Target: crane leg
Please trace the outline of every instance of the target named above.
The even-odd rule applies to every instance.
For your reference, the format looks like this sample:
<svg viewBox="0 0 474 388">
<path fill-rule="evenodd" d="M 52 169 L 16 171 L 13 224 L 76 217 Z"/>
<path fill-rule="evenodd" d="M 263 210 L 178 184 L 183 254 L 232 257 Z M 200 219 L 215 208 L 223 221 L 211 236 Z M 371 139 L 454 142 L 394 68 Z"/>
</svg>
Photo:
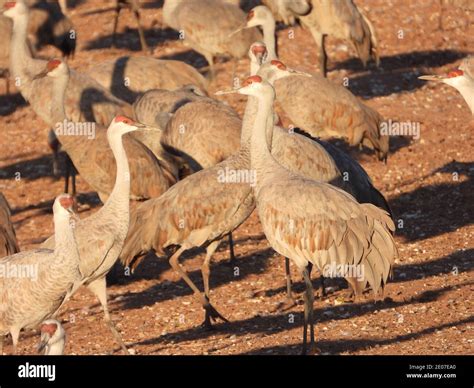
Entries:
<svg viewBox="0 0 474 388">
<path fill-rule="evenodd" d="M 116 31 L 117 31 L 119 15 L 122 8 L 120 4 L 119 5 L 119 0 L 116 0 L 115 3 L 115 12 L 113 25 L 112 38 L 112 47 L 116 48 Z"/>
<path fill-rule="evenodd" d="M 214 62 L 214 58 L 212 54 L 210 53 L 202 53 L 209 64 L 209 72 L 210 78 L 212 81 L 215 77 L 216 73 L 215 74 Z"/>
<path fill-rule="evenodd" d="M 216 240 L 209 245 L 206 249 L 206 256 L 202 266 L 201 265 L 201 270 L 203 279 L 204 289 L 205 296 L 208 302 L 210 301 L 210 288 L 209 284 L 210 270 L 210 263 L 212 256 L 222 240 Z M 207 327 L 212 327 L 211 317 L 207 309 L 205 311 L 205 318 L 204 322 L 202 326 Z"/>
<path fill-rule="evenodd" d="M 132 3 L 132 11 L 134 15 L 135 19 L 137 23 L 137 27 L 139 35 L 142 51 L 148 51 L 149 49 L 145 38 L 143 29 L 140 20 L 140 15 L 139 6 L 137 2 L 137 0 L 133 0 Z"/>
<path fill-rule="evenodd" d="M 210 303 L 205 294 L 202 293 L 189 277 L 179 262 L 179 257 L 184 251 L 188 249 L 187 247 L 183 245 L 170 257 L 169 262 L 171 266 L 181 277 L 188 285 L 193 291 L 196 296 L 200 302 L 206 313 L 206 318 L 208 314 L 210 319 L 217 321 L 217 319 L 220 319 L 227 323 L 229 321 L 221 315 Z"/>
<path fill-rule="evenodd" d="M 233 268 L 236 264 L 236 260 L 235 256 L 233 238 L 232 233 L 231 231 L 228 235 L 229 244 L 230 258 L 229 263 Z"/>
<path fill-rule="evenodd" d="M 320 283 L 319 294 L 321 298 L 326 297 L 325 286 L 325 279 L 323 275 L 321 273 L 320 278 Z"/>
<path fill-rule="evenodd" d="M 120 334 L 116 328 L 112 320 L 108 309 L 107 298 L 106 281 L 105 276 L 94 281 L 87 285 L 87 286 L 93 293 L 98 299 L 103 309 L 105 322 L 106 322 L 116 341 L 120 346 L 124 353 L 128 354 L 128 351 L 126 347 Z"/>
<path fill-rule="evenodd" d="M 6 77 L 5 80 L 6 91 L 6 95 L 10 95 L 10 82 L 9 77 Z"/>
<path fill-rule="evenodd" d="M 290 268 L 290 262 L 289 258 L 285 257 L 284 256 L 285 262 L 285 266 L 286 284 L 287 300 L 291 301 L 294 305 L 296 304 L 292 292 L 292 284 Z"/>
<path fill-rule="evenodd" d="M 306 290 L 304 298 L 305 303 L 304 314 L 303 344 L 302 354 L 304 355 L 307 354 L 307 339 L 308 325 L 310 329 L 310 346 L 309 353 L 313 355 L 316 351 L 315 345 L 314 330 L 314 321 L 313 316 L 314 306 L 314 295 L 313 288 L 310 276 L 310 272 L 306 267 L 302 272 L 302 273 L 306 287 Z"/>
<path fill-rule="evenodd" d="M 13 350 L 13 354 L 16 355 L 18 350 L 18 344 L 20 332 L 20 329 L 15 327 L 10 330 L 11 338 L 12 336 Z"/>
<path fill-rule="evenodd" d="M 320 52 L 319 55 L 319 59 L 320 69 L 322 73 L 322 74 L 325 78 L 327 75 L 327 55 L 325 49 L 325 35 L 318 31 L 313 28 L 310 31 L 316 43 L 319 47 Z"/>
<path fill-rule="evenodd" d="M 319 56 L 321 70 L 324 77 L 326 78 L 327 76 L 327 55 L 325 47 L 325 41 L 326 36 L 323 34 L 321 35 L 320 46 L 320 58 Z"/>
</svg>

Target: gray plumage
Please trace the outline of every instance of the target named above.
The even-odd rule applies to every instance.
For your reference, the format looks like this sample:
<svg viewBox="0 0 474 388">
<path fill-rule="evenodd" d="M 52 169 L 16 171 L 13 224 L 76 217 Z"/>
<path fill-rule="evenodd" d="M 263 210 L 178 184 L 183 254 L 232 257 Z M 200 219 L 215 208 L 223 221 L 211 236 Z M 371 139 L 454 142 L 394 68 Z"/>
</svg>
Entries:
<svg viewBox="0 0 474 388">
<path fill-rule="evenodd" d="M 70 211 L 72 211 L 72 198 L 67 195 L 60 195 L 53 205 L 56 245 L 53 250 L 43 248 L 18 253 L 0 260 L 3 271 L 0 277 L 0 355 L 2 351 L 4 337 L 7 333 L 11 333 L 15 353 L 20 330 L 24 328 L 34 328 L 47 318 L 53 316 L 72 290 L 74 282 L 80 280 L 79 263 L 79 256 L 74 235 L 74 225 L 70 220 Z M 67 198 L 68 208 L 60 202 Z M 20 274 L 26 269 L 30 271 Z M 15 275 L 14 270 L 18 271 Z"/>
</svg>

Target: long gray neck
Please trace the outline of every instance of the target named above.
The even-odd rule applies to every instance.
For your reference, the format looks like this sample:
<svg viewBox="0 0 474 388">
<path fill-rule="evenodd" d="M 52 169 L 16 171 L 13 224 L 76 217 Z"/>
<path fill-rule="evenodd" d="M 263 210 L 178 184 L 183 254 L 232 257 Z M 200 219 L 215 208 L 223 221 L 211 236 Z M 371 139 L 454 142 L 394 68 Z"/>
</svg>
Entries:
<svg viewBox="0 0 474 388">
<path fill-rule="evenodd" d="M 463 77 L 462 81 L 457 87 L 458 90 L 462 96 L 465 100 L 471 111 L 472 115 L 474 115 L 474 80 L 471 79 L 466 77 Z"/>
<path fill-rule="evenodd" d="M 272 61 L 270 60 L 278 59 L 276 49 L 276 39 L 275 30 L 276 24 L 274 19 L 269 19 L 262 25 L 263 33 L 263 40 L 267 48 L 268 55 L 267 56 L 267 62 Z"/>
<path fill-rule="evenodd" d="M 63 123 L 67 118 L 65 108 L 65 100 L 66 92 L 69 80 L 69 74 L 62 74 L 54 78 L 52 86 L 52 95 L 51 112 L 51 116 L 54 126 L 58 123 Z"/>
<path fill-rule="evenodd" d="M 250 149 L 250 145 L 252 136 L 253 129 L 257 114 L 258 109 L 258 99 L 253 96 L 249 96 L 247 102 L 242 122 L 241 139 L 241 148 L 246 148 Z M 266 130 L 266 134 L 267 144 L 269 144 L 271 149 L 272 140 L 273 134 L 273 129 L 274 119 L 272 116 L 267 124 Z"/>
<path fill-rule="evenodd" d="M 241 138 L 241 148 L 250 148 L 250 144 L 254 122 L 258 107 L 257 106 L 258 102 L 257 98 L 253 96 L 249 96 L 247 102 L 242 121 Z"/>
<path fill-rule="evenodd" d="M 13 21 L 13 25 L 10 49 L 10 70 L 14 78 L 20 82 L 19 85 L 20 91 L 26 83 L 31 82 L 31 76 L 24 70 L 29 68 L 33 60 L 27 44 L 28 14 L 22 14 L 15 17 Z"/>
<path fill-rule="evenodd" d="M 78 266 L 79 262 L 79 255 L 74 234 L 74 229 L 75 225 L 74 221 L 70 221 L 70 217 L 68 215 L 60 214 L 54 218 L 55 240 L 55 245 L 54 254 L 57 259 L 52 264 L 53 267 L 58 267 L 61 273 L 67 268 L 73 268 Z M 51 274 L 54 275 L 55 270 L 50 270 Z"/>
<path fill-rule="evenodd" d="M 267 143 L 267 136 L 270 120 L 273 129 L 273 98 L 270 96 L 258 96 L 258 109 L 253 128 L 251 140 L 251 168 L 256 171 L 257 177 L 257 195 L 263 185 L 266 177 L 268 177 L 268 173 L 272 170 L 273 164 L 276 163 L 271 155 L 270 150 L 271 145 Z"/>
<path fill-rule="evenodd" d="M 111 135 L 109 130 L 107 133 L 108 140 L 116 162 L 116 177 L 113 190 L 105 204 L 103 209 L 115 209 L 115 211 L 120 212 L 124 217 L 129 215 L 130 180 L 130 173 L 128 159 L 123 144 L 122 135 L 116 133 Z"/>
</svg>

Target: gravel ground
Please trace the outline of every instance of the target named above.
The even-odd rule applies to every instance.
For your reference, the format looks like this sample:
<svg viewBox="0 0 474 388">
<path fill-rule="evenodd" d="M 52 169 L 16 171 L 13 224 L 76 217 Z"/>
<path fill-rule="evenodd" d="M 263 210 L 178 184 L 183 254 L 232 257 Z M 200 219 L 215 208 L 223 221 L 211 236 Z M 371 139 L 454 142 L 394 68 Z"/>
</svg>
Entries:
<svg viewBox="0 0 474 388">
<path fill-rule="evenodd" d="M 474 124 L 470 111 L 460 95 L 448 86 L 426 83 L 417 79 L 418 75 L 431 72 L 441 74 L 455 67 L 474 45 L 474 14 L 446 5 L 440 18 L 440 1 L 410 1 L 358 0 L 379 33 L 382 67 L 364 70 L 347 43 L 329 38 L 329 78 L 336 83 L 349 79 L 349 89 L 388 119 L 420 123 L 420 138 L 398 137 L 392 139 L 388 165 L 380 164 L 371 153 L 348 150 L 360 162 L 389 201 L 399 223 L 396 240 L 400 253 L 393 280 L 387 287 L 383 300 L 375 301 L 369 294 L 353 303 L 339 303 L 346 290 L 343 281 L 327 280 L 328 296 L 315 302 L 316 329 L 318 346 L 323 354 L 473 354 L 473 229 Z M 121 277 L 109 290 L 111 312 L 124 339 L 134 354 L 299 354 L 303 320 L 303 304 L 285 310 L 284 261 L 269 247 L 255 214 L 235 232 L 237 267 L 229 266 L 227 243 L 222 244 L 213 261 L 211 281 L 213 305 L 231 322 L 216 325 L 216 330 L 206 331 L 200 327 L 204 314 L 188 288 L 170 268 L 165 259 L 149 258 L 131 277 Z M 22 249 L 34 248 L 53 232 L 51 209 L 53 198 L 63 190 L 63 182 L 52 177 L 51 160 L 46 141 L 47 127 L 19 95 L 5 96 L 5 87 L 0 81 L 0 189 L 11 203 L 16 231 Z M 123 11 L 119 27 L 119 48 L 110 48 L 112 21 L 111 3 L 101 0 L 79 2 L 71 16 L 78 31 L 78 51 L 70 66 L 81 71 L 103 60 L 123 55 L 140 55 L 134 20 L 129 11 Z M 61 316 L 68 334 L 67 354 L 120 354 L 102 318 L 100 306 L 88 291 L 80 290 L 67 305 Z M 142 13 L 147 38 L 157 58 L 179 58 L 199 68 L 205 65 L 204 59 L 178 42 L 171 31 L 161 29 L 161 7 L 147 3 Z M 282 60 L 290 66 L 317 72 L 317 50 L 308 31 L 293 27 L 294 39 L 290 39 L 290 27 L 278 30 L 279 52 Z M 81 202 L 80 217 L 86 217 L 99 207 L 98 199 L 79 175 L 78 186 Z M 210 86 L 210 92 L 231 87 L 232 62 L 217 64 L 218 74 Z M 192 278 L 200 284 L 200 266 L 205 254 L 199 248 L 184 256 L 183 261 Z M 22 333 L 20 353 L 34 354 L 37 332 Z M 245 100 L 241 95 L 225 99 L 242 114 Z M 294 271 L 296 296 L 301 300 L 304 285 Z M 240 60 L 237 71 L 239 76 L 245 77 L 249 61 Z M 44 48 L 42 56 L 58 55 L 54 48 Z M 5 351 L 10 354 L 12 348 L 8 342 Z M 314 275 L 315 288 L 319 283 L 318 276 Z"/>
</svg>

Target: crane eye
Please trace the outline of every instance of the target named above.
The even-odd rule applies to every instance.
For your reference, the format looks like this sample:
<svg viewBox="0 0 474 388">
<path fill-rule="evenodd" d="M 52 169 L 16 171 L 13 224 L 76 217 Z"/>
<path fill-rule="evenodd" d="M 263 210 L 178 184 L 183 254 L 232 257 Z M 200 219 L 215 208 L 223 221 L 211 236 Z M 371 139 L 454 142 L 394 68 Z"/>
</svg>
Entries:
<svg viewBox="0 0 474 388">
<path fill-rule="evenodd" d="M 251 20 L 254 16 L 255 14 L 255 12 L 256 11 L 253 10 L 249 11 L 249 12 L 247 16 L 247 21 Z"/>
</svg>

